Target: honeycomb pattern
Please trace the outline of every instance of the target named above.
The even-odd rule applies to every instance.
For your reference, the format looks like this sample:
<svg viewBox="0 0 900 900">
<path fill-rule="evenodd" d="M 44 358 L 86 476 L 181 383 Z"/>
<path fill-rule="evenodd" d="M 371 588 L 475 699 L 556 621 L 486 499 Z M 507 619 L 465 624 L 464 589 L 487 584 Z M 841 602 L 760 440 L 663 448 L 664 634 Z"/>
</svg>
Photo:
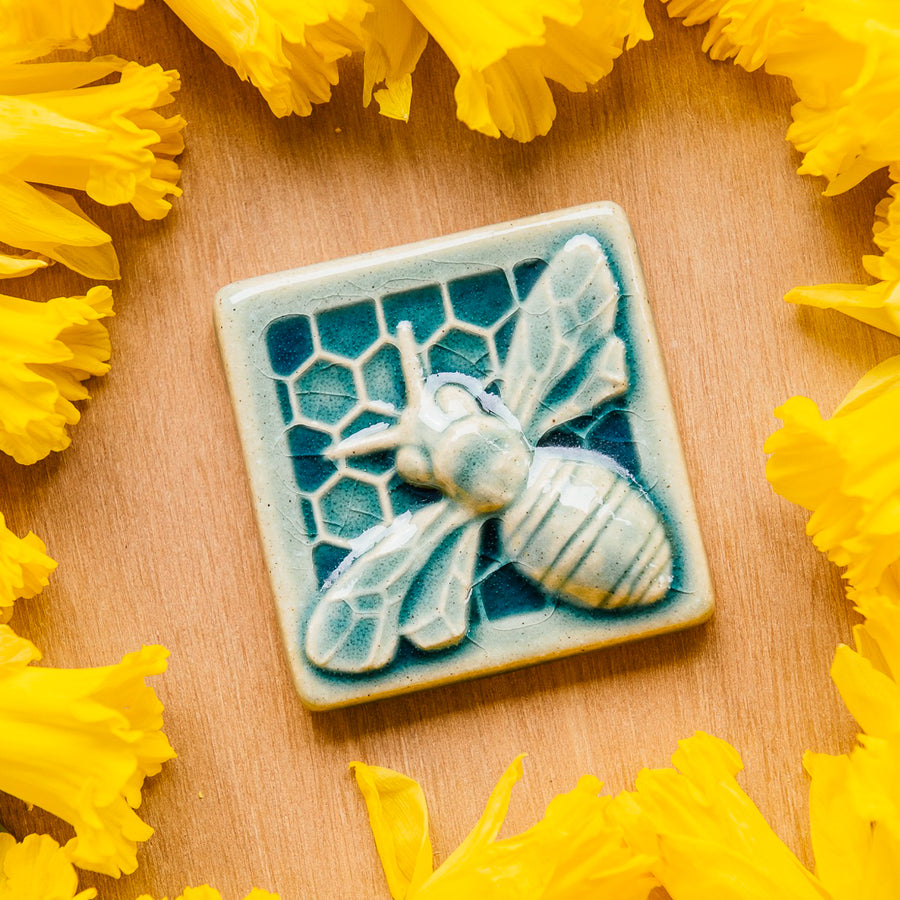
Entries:
<svg viewBox="0 0 900 900">
<path fill-rule="evenodd" d="M 354 539 L 370 528 L 439 498 L 440 494 L 404 483 L 397 475 L 392 451 L 333 462 L 323 454 L 329 446 L 367 426 L 395 422 L 406 400 L 395 335 L 399 322 L 410 321 L 426 374 L 457 371 L 477 378 L 488 391 L 508 352 L 519 306 L 546 263 L 528 259 L 506 269 L 492 268 L 458 279 L 375 296 L 312 315 L 289 315 L 272 321 L 264 333 L 269 362 L 285 427 L 284 448 L 291 460 L 319 584 L 323 583 L 347 554 Z M 484 527 L 472 614 L 496 622 L 510 616 L 549 615 L 554 603 L 519 575 L 502 552 L 494 522 Z M 572 421 L 544 437 L 542 444 L 591 448 L 614 457 L 631 472 L 637 472 L 626 411 L 613 402 L 595 415 Z"/>
</svg>

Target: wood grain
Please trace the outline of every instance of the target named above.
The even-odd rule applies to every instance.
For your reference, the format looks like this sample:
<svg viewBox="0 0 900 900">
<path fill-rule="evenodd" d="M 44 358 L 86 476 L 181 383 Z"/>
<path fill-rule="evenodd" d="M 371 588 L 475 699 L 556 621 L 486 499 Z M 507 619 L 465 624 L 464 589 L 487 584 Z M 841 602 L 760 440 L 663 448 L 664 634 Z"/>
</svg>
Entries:
<svg viewBox="0 0 900 900">
<path fill-rule="evenodd" d="M 472 134 L 453 116 L 454 71 L 432 46 L 419 65 L 411 123 L 403 126 L 360 107 L 360 66 L 347 65 L 334 101 L 307 119 L 275 120 L 263 102 L 157 2 L 136 13 L 119 13 L 94 48 L 179 69 L 185 84 L 176 104 L 188 119 L 182 198 L 165 222 L 143 223 L 128 210 L 90 209 L 113 234 L 123 262 L 110 375 L 96 381 L 70 449 L 28 469 L 0 459 L 1 506 L 14 530 L 41 534 L 60 565 L 48 591 L 18 607 L 13 625 L 43 648 L 47 665 L 108 664 L 143 643 L 161 642 L 172 650 L 170 671 L 155 684 L 167 707 L 167 731 L 181 757 L 145 786 L 142 814 L 159 831 L 139 853 L 139 872 L 118 882 L 86 874 L 106 900 L 178 893 L 184 885 L 210 882 L 235 899 L 255 883 L 290 897 L 387 897 L 363 809 L 346 767 L 353 758 L 395 767 L 420 779 L 430 801 L 436 857 L 443 859 L 471 826 L 498 774 L 518 751 L 531 754 L 508 819 L 509 831 L 530 825 L 550 797 L 590 770 L 616 790 L 629 786 L 640 767 L 666 764 L 677 740 L 703 728 L 734 743 L 747 763 L 743 783 L 790 846 L 809 862 L 804 750 L 845 751 L 855 732 L 826 674 L 834 647 L 850 638 L 851 614 L 837 575 L 804 537 L 805 514 L 774 495 L 763 478 L 763 440 L 777 426 L 771 410 L 794 392 L 812 396 L 828 413 L 864 371 L 900 349 L 897 340 L 835 314 L 798 310 L 780 301 L 792 285 L 864 278 L 858 258 L 869 251 L 872 212 L 887 183 L 878 175 L 846 197 L 823 199 L 821 183 L 794 175 L 799 159 L 784 140 L 792 95 L 784 82 L 712 62 L 699 52 L 701 34 L 668 21 L 654 2 L 648 5 L 657 39 L 622 56 L 609 78 L 585 95 L 558 93 L 559 117 L 549 136 L 525 146 Z M 212 295 L 229 281 L 600 199 L 620 202 L 632 220 L 645 268 L 717 593 L 717 616 L 705 627 L 477 681 L 339 712 L 310 714 L 295 697 L 282 651 L 212 323 Z M 85 290 L 85 280 L 58 268 L 3 287 L 37 299 Z M 0 817 L 19 836 L 37 828 L 65 839 L 66 826 L 3 796 Z"/>
</svg>

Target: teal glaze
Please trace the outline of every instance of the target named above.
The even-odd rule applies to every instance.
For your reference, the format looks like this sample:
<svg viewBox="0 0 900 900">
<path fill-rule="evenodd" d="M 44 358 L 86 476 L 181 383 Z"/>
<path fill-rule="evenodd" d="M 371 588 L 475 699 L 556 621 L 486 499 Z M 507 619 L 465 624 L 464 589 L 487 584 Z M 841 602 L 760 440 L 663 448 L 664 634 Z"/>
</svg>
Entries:
<svg viewBox="0 0 900 900">
<path fill-rule="evenodd" d="M 315 707 L 335 706 L 652 633 L 699 622 L 711 612 L 711 590 L 636 259 L 622 213 L 610 205 L 535 219 L 507 228 L 502 235 L 463 235 L 393 252 L 397 260 L 347 261 L 347 275 L 338 266 L 321 275 L 289 274 L 226 289 L 220 297 L 220 326 L 244 443 L 263 437 L 271 472 L 250 466 L 259 499 L 278 514 L 260 511 L 264 534 L 295 676 L 305 701 Z M 522 307 L 550 261 L 577 234 L 588 234 L 601 245 L 620 295 L 612 333 L 624 343 L 628 390 L 544 431 L 534 443 L 544 448 L 570 448 L 610 458 L 626 483 L 655 509 L 672 550 L 671 588 L 650 607 L 579 608 L 518 570 L 502 540 L 502 515 L 484 514 L 476 528 L 464 517 L 437 524 L 427 557 L 416 563 L 396 598 L 396 627 L 421 641 L 417 647 L 402 637 L 379 665 L 353 671 L 310 663 L 303 646 L 315 606 L 337 583 L 374 530 L 439 506 L 442 492 L 405 481 L 397 474 L 395 449 L 331 459 L 333 448 L 363 430 L 396 427 L 407 401 L 397 336 L 401 323 L 408 322 L 422 374 L 452 373 L 473 379 L 474 389 L 502 399 L 507 390 L 500 380 Z M 436 584 L 449 583 L 463 545 L 474 559 L 465 611 L 453 597 L 448 615 L 463 615 L 463 643 L 456 643 L 431 622 L 415 630 L 416 605 L 429 600 Z M 337 605 L 324 630 L 343 636 L 347 660 L 373 643 L 385 599 L 367 589 L 354 592 L 351 608 Z M 600 342 L 588 348 L 546 395 L 546 402 L 556 408 L 597 365 Z M 467 451 L 466 462 L 452 477 L 462 485 L 490 467 L 489 453 Z M 594 312 L 587 300 L 571 314 L 588 321 Z"/>
</svg>

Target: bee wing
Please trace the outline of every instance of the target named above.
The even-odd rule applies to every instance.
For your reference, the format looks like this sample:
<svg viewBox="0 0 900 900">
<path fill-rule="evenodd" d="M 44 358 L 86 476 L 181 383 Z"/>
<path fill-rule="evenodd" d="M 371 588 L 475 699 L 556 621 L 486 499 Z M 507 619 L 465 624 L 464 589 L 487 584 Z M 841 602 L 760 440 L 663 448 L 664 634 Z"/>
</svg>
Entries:
<svg viewBox="0 0 900 900">
<path fill-rule="evenodd" d="M 368 543 L 350 555 L 324 586 L 307 628 L 306 653 L 312 663 L 326 670 L 348 673 L 360 673 L 379 669 L 390 663 L 396 654 L 400 635 L 399 620 L 403 600 L 417 576 L 452 532 L 472 519 L 470 514 L 449 500 L 440 500 L 416 511 L 399 516 L 386 526 L 379 526 L 370 530 Z"/>
<path fill-rule="evenodd" d="M 414 585 L 401 619 L 401 634 L 422 650 L 435 650 L 450 647 L 460 642 L 467 632 L 469 603 L 473 582 L 475 563 L 478 556 L 480 533 L 483 520 L 477 519 L 462 527 L 436 551 Z"/>
<path fill-rule="evenodd" d="M 624 392 L 627 387 L 627 368 L 624 344 L 614 333 L 619 291 L 604 250 L 596 239 L 586 234 L 571 238 L 550 262 L 521 306 L 507 357 L 500 375 L 505 404 L 520 422 L 526 437 L 535 442 L 549 429 L 589 411 L 607 399 Z"/>
</svg>

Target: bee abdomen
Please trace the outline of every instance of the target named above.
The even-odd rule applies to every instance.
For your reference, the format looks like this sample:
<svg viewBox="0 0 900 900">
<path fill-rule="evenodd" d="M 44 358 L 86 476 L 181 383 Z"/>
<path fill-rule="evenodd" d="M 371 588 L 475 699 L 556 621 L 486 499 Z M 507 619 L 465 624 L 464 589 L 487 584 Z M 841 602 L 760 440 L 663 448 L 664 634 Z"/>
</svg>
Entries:
<svg viewBox="0 0 900 900">
<path fill-rule="evenodd" d="M 597 608 L 612 608 L 652 604 L 666 595 L 672 582 L 672 550 L 659 512 L 638 486 L 590 456 L 566 457 L 563 451 L 536 450 L 528 487 L 502 517 L 501 530 L 505 549 L 519 570 L 550 592 L 575 605 Z"/>
</svg>

